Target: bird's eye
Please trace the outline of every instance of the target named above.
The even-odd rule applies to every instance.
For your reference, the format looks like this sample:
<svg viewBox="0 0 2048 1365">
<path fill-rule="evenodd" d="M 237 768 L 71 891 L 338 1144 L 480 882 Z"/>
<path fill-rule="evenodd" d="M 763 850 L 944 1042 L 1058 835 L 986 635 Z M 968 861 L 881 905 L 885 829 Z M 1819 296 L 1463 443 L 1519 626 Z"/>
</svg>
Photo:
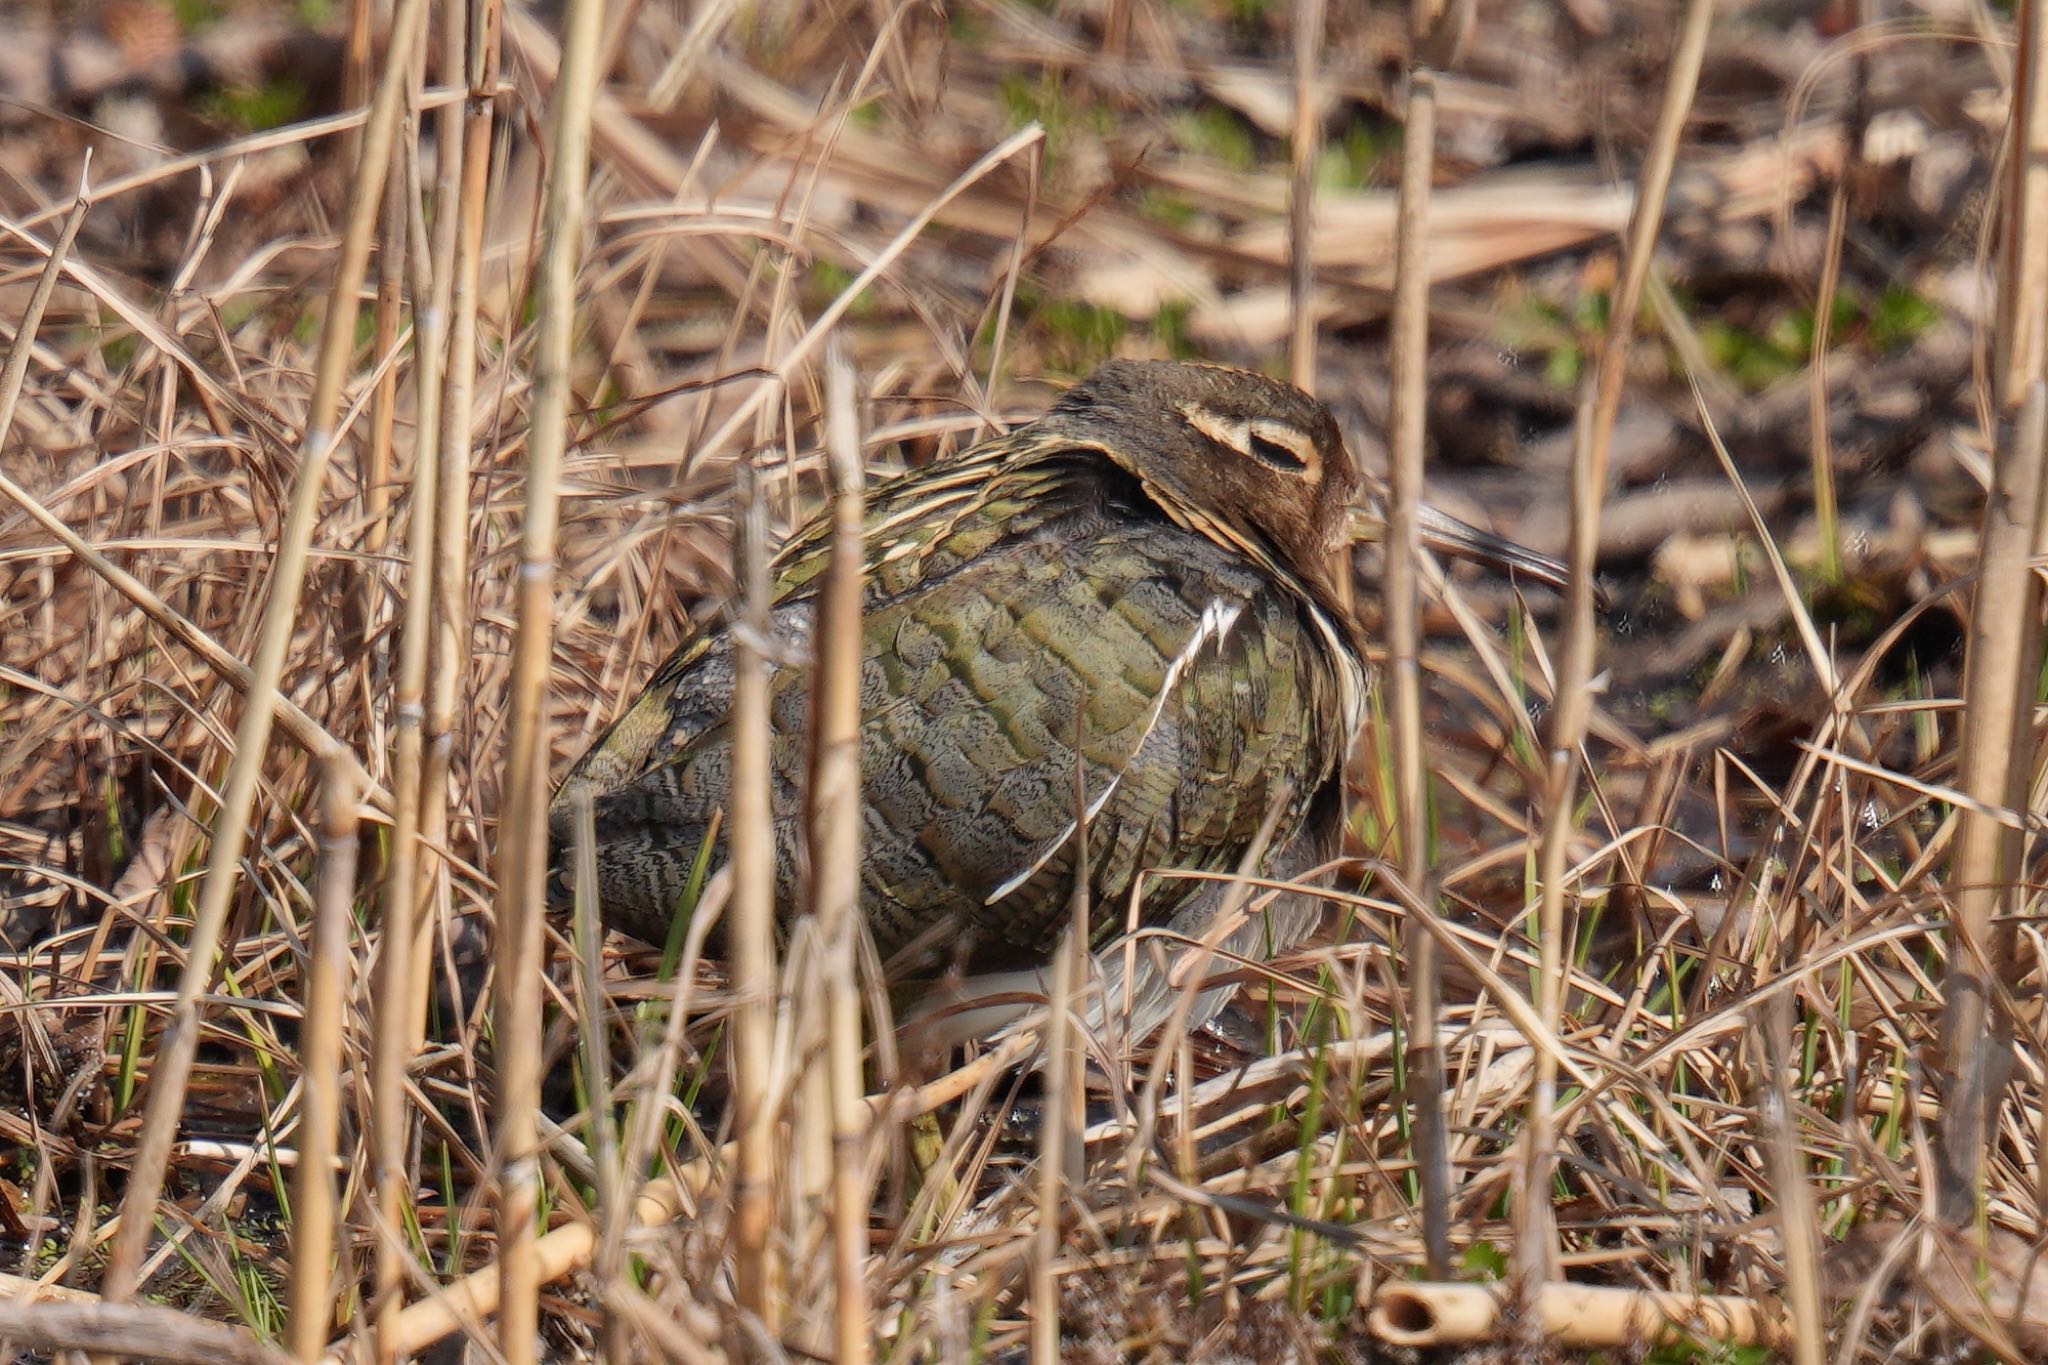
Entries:
<svg viewBox="0 0 2048 1365">
<path fill-rule="evenodd" d="M 1264 464 L 1281 471 L 1293 473 L 1304 472 L 1309 464 L 1294 449 L 1256 430 L 1249 430 L 1247 434 L 1247 453 Z"/>
<path fill-rule="evenodd" d="M 1256 419 L 1247 424 L 1242 450 L 1252 458 L 1279 472 L 1295 475 L 1314 476 L 1320 463 L 1312 442 L 1305 434 L 1291 426 Z"/>
<path fill-rule="evenodd" d="M 1189 403 L 1179 409 L 1190 426 L 1207 438 L 1277 472 L 1312 479 L 1319 476 L 1320 459 L 1311 439 L 1295 426 L 1265 418 L 1247 418 L 1218 412 L 1201 404 Z"/>
</svg>

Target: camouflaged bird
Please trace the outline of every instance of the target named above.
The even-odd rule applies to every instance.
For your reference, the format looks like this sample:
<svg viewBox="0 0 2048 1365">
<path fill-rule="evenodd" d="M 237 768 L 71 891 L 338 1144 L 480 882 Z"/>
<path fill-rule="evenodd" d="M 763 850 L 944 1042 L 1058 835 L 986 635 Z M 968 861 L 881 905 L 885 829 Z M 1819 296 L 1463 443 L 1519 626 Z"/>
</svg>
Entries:
<svg viewBox="0 0 2048 1365">
<path fill-rule="evenodd" d="M 1147 874 L 1152 869 L 1235 872 L 1271 813 L 1264 873 L 1287 878 L 1309 872 L 1336 852 L 1343 765 L 1366 710 L 1367 674 L 1360 641 L 1331 579 L 1362 480 L 1328 410 L 1296 388 L 1255 373 L 1196 364 L 1113 362 L 1064 394 L 1040 420 L 867 491 L 862 645 L 863 901 L 867 925 L 897 987 L 911 980 L 910 1013 L 946 1017 L 945 1040 L 988 1033 L 1040 1002 L 1086 844 L 1099 982 L 1089 1021 L 1122 1020 L 1125 959 L 1141 962 L 1129 1018 L 1134 1038 L 1163 1022 L 1173 1003 L 1157 956 L 1111 949 L 1135 907 L 1135 923 L 1198 940 L 1221 904 L 1221 883 Z M 570 801 L 580 791 L 593 798 L 600 912 L 614 928 L 661 943 L 710 820 L 729 797 L 732 621 L 723 613 L 696 629 L 566 779 L 553 806 L 558 863 L 565 862 Z M 779 914 L 795 910 L 810 686 L 806 667 L 786 664 L 771 674 L 772 795 Z M 806 649 L 830 541 L 822 520 L 800 531 L 773 563 L 772 631 L 791 655 Z M 1314 921 L 1315 901 L 1296 895 L 1249 919 L 1221 945 L 1227 953 L 1262 956 L 1298 941 Z M 1494 554 L 1503 546 L 1444 518 L 1430 527 L 1449 547 Z M 1086 841 L 1076 840 L 1077 764 L 1085 784 Z M 1194 1006 L 1198 1022 L 1228 997 L 1214 988 Z"/>
</svg>

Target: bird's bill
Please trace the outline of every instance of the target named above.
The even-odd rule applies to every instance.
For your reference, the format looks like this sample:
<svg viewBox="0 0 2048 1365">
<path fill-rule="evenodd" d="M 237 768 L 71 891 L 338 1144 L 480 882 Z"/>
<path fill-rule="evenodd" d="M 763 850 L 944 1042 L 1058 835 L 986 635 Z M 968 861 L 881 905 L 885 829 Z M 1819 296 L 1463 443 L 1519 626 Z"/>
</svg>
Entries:
<svg viewBox="0 0 2048 1365">
<path fill-rule="evenodd" d="M 1424 546 L 1430 550 L 1471 560 L 1493 569 L 1522 574 L 1561 591 L 1566 587 L 1569 571 L 1566 563 L 1506 538 L 1478 528 L 1425 504 L 1420 508 L 1419 531 Z M 1376 508 L 1353 515 L 1354 533 L 1359 540 L 1383 541 L 1384 514 Z"/>
</svg>

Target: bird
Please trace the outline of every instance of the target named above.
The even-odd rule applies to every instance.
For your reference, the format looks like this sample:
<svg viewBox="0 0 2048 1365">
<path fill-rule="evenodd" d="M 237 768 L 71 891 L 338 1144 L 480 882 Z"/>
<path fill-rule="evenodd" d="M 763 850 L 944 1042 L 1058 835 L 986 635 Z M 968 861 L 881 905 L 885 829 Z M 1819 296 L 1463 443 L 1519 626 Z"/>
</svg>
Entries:
<svg viewBox="0 0 2048 1365">
<path fill-rule="evenodd" d="M 940 1044 L 986 1037 L 1044 1007 L 1053 957 L 1079 880 L 1092 901 L 1089 1028 L 1123 1027 L 1136 1042 L 1173 1015 L 1172 961 L 1214 927 L 1235 871 L 1288 880 L 1313 875 L 1338 855 L 1344 766 L 1369 708 L 1367 650 L 1337 584 L 1364 481 L 1328 408 L 1298 388 L 1255 371 L 1189 362 L 1114 360 L 1065 391 L 1038 420 L 872 486 L 865 496 L 860 690 L 862 915 L 903 1013 Z M 561 782 L 550 808 L 554 898 L 568 897 L 572 810 L 587 798 L 594 816 L 597 908 L 608 926 L 650 943 L 665 942 L 701 847 L 729 796 L 735 611 L 729 606 L 696 627 Z M 831 534 L 822 518 L 798 530 L 771 563 L 771 797 L 778 919 L 797 914 L 810 685 L 806 653 Z M 1283 896 L 1224 935 L 1211 961 L 1269 957 L 1299 943 L 1315 924 L 1320 903 L 1304 892 Z M 1554 576 L 1555 563 L 1434 512 L 1424 530 L 1436 546 Z M 1206 984 L 1184 1017 L 1192 1028 L 1222 1009 L 1232 988 Z M 1144 952 L 1123 950 L 1132 926 L 1145 934 Z"/>
</svg>

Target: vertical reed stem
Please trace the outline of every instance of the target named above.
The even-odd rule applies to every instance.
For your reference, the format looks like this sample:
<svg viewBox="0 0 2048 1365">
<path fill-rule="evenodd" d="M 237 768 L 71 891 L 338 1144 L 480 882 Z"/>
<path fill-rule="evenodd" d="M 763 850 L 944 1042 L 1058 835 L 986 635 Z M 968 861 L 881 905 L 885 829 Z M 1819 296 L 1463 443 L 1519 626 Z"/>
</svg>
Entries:
<svg viewBox="0 0 2048 1365">
<path fill-rule="evenodd" d="M 832 485 L 832 544 L 818 609 L 811 716 L 813 730 L 808 839 L 811 856 L 812 904 L 824 950 L 829 1085 L 832 1113 L 832 1209 L 836 1311 L 835 1351 L 839 1365 L 862 1365 L 869 1357 L 869 1308 L 865 1277 L 869 1220 L 864 1153 L 867 1117 L 862 1080 L 861 1006 L 856 970 L 860 920 L 861 809 L 861 616 L 863 553 L 862 464 L 852 365 L 835 345 L 826 360 L 826 449 Z"/>
<path fill-rule="evenodd" d="M 292 1267 L 290 1289 L 290 1348 L 295 1358 L 307 1363 L 319 1361 L 332 1320 L 336 1216 L 335 1160 L 341 1107 L 343 1010 L 351 964 L 350 935 L 358 856 L 357 819 L 361 792 L 352 763 L 331 760 L 323 766 L 319 868 L 304 1001 L 305 1019 L 301 1060 L 302 1110 L 298 1164 L 293 1185 Z"/>
<path fill-rule="evenodd" d="M 533 1360 L 541 1273 L 533 1247 L 539 1190 L 538 1110 L 540 1089 L 543 935 L 548 844 L 547 801 L 551 743 L 546 691 L 552 663 L 558 491 L 571 407 L 577 275 L 582 256 L 590 135 L 603 11 L 603 0 L 571 0 L 566 12 L 561 64 L 551 109 L 551 150 L 543 216 L 546 235 L 536 271 L 537 336 L 512 675 L 505 813 L 498 832 L 499 938 L 495 1032 L 498 1088 L 494 1139 L 499 1177 L 498 1224 L 503 1285 L 498 1347 L 512 1365 Z"/>
<path fill-rule="evenodd" d="M 1435 82 L 1432 73 L 1417 69 L 1410 72 L 1397 223 L 1395 294 L 1391 327 L 1389 511 L 1384 588 L 1400 863 L 1404 880 L 1425 900 L 1433 899 L 1427 842 L 1429 792 L 1422 748 L 1419 573 L 1420 517 L 1424 475 L 1429 282 L 1427 227 L 1434 150 Z M 1440 954 L 1431 934 L 1411 932 L 1403 936 L 1406 959 L 1409 1100 L 1414 1117 L 1413 1141 L 1422 1193 L 1425 1254 L 1432 1277 L 1450 1274 L 1447 1214 L 1449 1171 L 1444 1119 L 1444 1069 L 1439 1040 Z"/>
<path fill-rule="evenodd" d="M 730 921 L 735 992 L 733 1070 L 737 1165 L 734 1181 L 734 1238 L 738 1303 L 774 1334 L 780 1329 L 780 1290 L 772 1243 L 775 1201 L 775 1113 L 770 1101 L 770 1073 L 773 1061 L 775 974 L 774 915 L 775 877 L 769 761 L 768 660 L 770 629 L 765 514 L 754 453 L 749 451 L 738 462 L 734 487 L 737 577 L 740 588 L 740 628 L 734 635 L 733 756 L 728 834 L 733 885 Z"/>
</svg>

